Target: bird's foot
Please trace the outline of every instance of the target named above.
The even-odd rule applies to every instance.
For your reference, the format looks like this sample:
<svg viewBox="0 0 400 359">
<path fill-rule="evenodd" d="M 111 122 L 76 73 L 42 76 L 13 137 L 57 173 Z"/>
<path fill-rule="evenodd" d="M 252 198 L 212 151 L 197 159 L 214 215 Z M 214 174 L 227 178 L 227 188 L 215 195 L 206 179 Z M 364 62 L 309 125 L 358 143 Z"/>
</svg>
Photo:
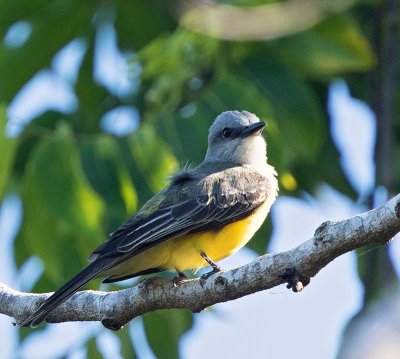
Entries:
<svg viewBox="0 0 400 359">
<path fill-rule="evenodd" d="M 214 274 L 221 272 L 223 270 L 213 261 L 203 252 L 200 253 L 200 254 L 207 263 L 213 268 L 212 271 L 209 272 L 204 274 L 200 277 L 200 285 L 204 288 L 205 283 L 208 278 Z"/>
<path fill-rule="evenodd" d="M 211 271 L 204 274 L 200 277 L 200 284 L 204 289 L 205 284 L 207 279 L 214 274 L 221 272 L 223 270 L 219 267 L 218 267 L 216 268 L 215 268 Z"/>
<path fill-rule="evenodd" d="M 174 277 L 173 280 L 173 285 L 174 287 L 178 287 L 181 284 L 188 280 L 187 276 L 182 272 L 178 271 L 178 276 Z"/>
</svg>

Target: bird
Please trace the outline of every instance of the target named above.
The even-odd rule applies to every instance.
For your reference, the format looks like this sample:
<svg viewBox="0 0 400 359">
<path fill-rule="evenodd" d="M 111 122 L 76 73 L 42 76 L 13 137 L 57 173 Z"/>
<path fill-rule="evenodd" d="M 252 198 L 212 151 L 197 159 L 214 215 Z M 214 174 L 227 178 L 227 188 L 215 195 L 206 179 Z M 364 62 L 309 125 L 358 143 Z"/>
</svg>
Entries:
<svg viewBox="0 0 400 359">
<path fill-rule="evenodd" d="M 174 278 L 174 285 L 179 285 L 186 277 L 183 271 L 190 270 L 196 271 L 209 265 L 213 269 L 200 278 L 204 281 L 211 275 L 221 270 L 216 262 L 233 254 L 247 243 L 264 222 L 278 193 L 277 174 L 273 166 L 267 164 L 267 145 L 262 132 L 266 124 L 251 112 L 234 110 L 222 112 L 215 120 L 209 129 L 208 138 L 208 146 L 204 161 L 195 167 L 185 166 L 170 176 L 168 185 L 153 197 L 133 216 L 120 225 L 89 257 L 90 264 L 65 284 L 40 305 L 38 309 L 20 325 L 26 327 L 36 327 L 46 319 L 50 313 L 92 279 L 99 277 L 104 278 L 103 283 L 111 283 L 143 275 L 157 273 L 163 271 L 176 271 L 179 276 Z"/>
</svg>

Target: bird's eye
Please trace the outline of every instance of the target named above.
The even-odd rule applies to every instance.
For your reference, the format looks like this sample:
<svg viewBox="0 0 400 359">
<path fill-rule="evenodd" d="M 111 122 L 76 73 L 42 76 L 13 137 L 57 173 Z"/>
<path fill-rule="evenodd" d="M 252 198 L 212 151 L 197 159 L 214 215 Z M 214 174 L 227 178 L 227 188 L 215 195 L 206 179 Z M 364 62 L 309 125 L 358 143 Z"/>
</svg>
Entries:
<svg viewBox="0 0 400 359">
<path fill-rule="evenodd" d="M 222 133 L 222 137 L 225 138 L 230 138 L 232 134 L 232 129 L 227 127 L 223 129 Z"/>
</svg>

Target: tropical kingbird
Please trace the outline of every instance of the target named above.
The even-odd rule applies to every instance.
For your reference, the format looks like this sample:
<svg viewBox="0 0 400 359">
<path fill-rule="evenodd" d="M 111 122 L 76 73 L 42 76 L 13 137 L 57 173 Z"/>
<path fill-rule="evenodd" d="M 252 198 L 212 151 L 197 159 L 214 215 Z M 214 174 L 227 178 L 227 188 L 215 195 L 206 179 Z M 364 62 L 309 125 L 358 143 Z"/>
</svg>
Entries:
<svg viewBox="0 0 400 359">
<path fill-rule="evenodd" d="M 264 221 L 277 195 L 278 185 L 274 168 L 267 164 L 266 145 L 262 132 L 266 124 L 255 115 L 246 111 L 227 111 L 219 115 L 209 129 L 207 153 L 203 162 L 195 168 L 186 167 L 171 176 L 169 185 L 149 200 L 136 215 L 124 222 L 89 258 L 90 264 L 46 300 L 22 325 L 34 327 L 41 323 L 52 311 L 71 296 L 90 280 L 96 277 L 106 277 L 104 281 L 108 283 L 167 270 L 174 270 L 178 272 L 180 281 L 184 278 L 184 270 L 195 270 L 210 265 L 214 274 L 220 268 L 214 263 L 234 253 L 248 242 Z"/>
</svg>

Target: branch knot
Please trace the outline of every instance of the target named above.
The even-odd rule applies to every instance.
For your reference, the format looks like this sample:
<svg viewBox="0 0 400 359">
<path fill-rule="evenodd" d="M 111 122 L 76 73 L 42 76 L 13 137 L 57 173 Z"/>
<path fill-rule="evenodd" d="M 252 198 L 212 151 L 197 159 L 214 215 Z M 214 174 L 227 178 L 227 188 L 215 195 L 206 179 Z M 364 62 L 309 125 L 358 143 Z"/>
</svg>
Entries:
<svg viewBox="0 0 400 359">
<path fill-rule="evenodd" d="M 103 319 L 101 322 L 105 328 L 115 331 L 117 331 L 123 328 L 124 324 L 122 324 L 117 321 L 112 319 L 106 318 L 107 319 Z"/>
<path fill-rule="evenodd" d="M 398 219 L 399 218 L 400 220 L 400 201 L 396 203 L 395 208 L 395 213 Z"/>
<path fill-rule="evenodd" d="M 294 268 L 287 268 L 282 276 L 283 279 L 287 282 L 287 286 L 285 286 L 289 289 L 292 289 L 293 292 L 301 292 L 310 282 L 310 278 L 301 274 Z"/>
<path fill-rule="evenodd" d="M 315 230 L 314 237 L 314 244 L 317 245 L 322 242 L 324 241 L 324 237 L 326 236 L 328 228 L 332 225 L 332 221 L 325 221 Z"/>
</svg>

